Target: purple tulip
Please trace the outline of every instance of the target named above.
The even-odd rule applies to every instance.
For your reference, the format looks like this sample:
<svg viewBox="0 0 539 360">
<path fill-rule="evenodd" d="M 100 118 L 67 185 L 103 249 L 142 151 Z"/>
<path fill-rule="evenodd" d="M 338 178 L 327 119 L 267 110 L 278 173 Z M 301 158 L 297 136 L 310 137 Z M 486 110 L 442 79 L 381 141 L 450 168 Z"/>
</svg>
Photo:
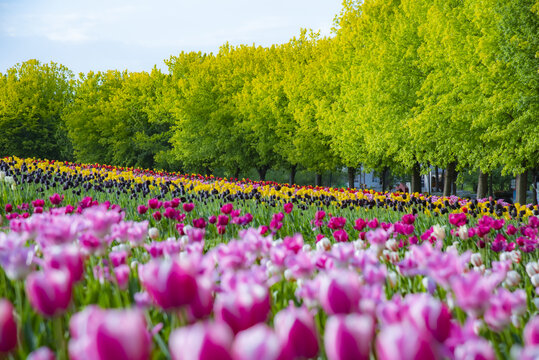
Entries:
<svg viewBox="0 0 539 360">
<path fill-rule="evenodd" d="M 72 290 L 72 281 L 68 272 L 64 270 L 48 269 L 44 271 L 35 272 L 29 275 L 26 280 L 26 292 L 30 303 L 37 312 L 44 316 L 55 316 L 63 313 L 67 308 L 71 300 Z"/>
<path fill-rule="evenodd" d="M 196 280 L 191 270 L 170 259 L 158 260 L 155 259 L 144 265 L 139 265 L 139 275 L 141 283 L 145 287 L 155 303 L 157 305 L 166 310 L 177 308 L 189 304 L 195 297 L 197 289 Z"/>
<path fill-rule="evenodd" d="M 32 352 L 28 355 L 27 360 L 55 360 L 56 358 L 55 354 L 47 347 L 41 347 L 36 350 Z"/>
<path fill-rule="evenodd" d="M 231 349 L 233 338 L 233 334 L 225 324 L 216 322 L 218 323 L 197 323 L 193 325 L 177 329 L 172 332 L 169 338 L 169 347 L 171 356 L 173 360 L 211 360 L 216 359 L 231 360 Z"/>
<path fill-rule="evenodd" d="M 371 347 L 371 343 L 374 336 L 374 323 L 372 317 L 364 315 L 352 314 L 348 315 L 338 315 L 330 317 L 326 322 L 324 338 L 324 343 L 327 356 L 329 360 L 339 360 L 352 359 L 365 360 L 369 359 Z"/>
<path fill-rule="evenodd" d="M 8 300 L 4 299 L 0 299 L 0 353 L 5 353 L 10 351 L 16 348 L 17 344 L 17 327 L 15 322 L 13 305 Z"/>
<path fill-rule="evenodd" d="M 233 359 L 237 360 L 249 360 L 253 359 L 262 360 L 277 360 L 281 352 L 280 344 L 277 336 L 272 329 L 265 324 L 261 323 L 241 332 L 236 337 L 232 346 Z"/>
<path fill-rule="evenodd" d="M 274 320 L 274 325 L 276 333 L 280 341 L 284 353 L 293 358 L 310 358 L 314 357 L 318 354 L 319 348 L 316 328 L 313 317 L 306 307 L 301 307 L 297 308 L 292 305 L 287 308 L 282 310 L 275 315 Z"/>
</svg>

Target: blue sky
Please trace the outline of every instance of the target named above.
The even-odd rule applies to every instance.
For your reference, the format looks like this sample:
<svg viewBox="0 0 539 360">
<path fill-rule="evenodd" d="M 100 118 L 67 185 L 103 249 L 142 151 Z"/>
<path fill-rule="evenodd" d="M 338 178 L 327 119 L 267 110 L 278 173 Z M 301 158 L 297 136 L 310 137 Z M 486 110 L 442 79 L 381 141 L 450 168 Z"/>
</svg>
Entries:
<svg viewBox="0 0 539 360">
<path fill-rule="evenodd" d="M 33 1 L 27 0 L 0 0 L 0 72 L 4 72 L 11 66 L 32 58 L 45 62 L 53 61 L 65 65 L 76 73 L 112 69 L 136 71 L 149 70 L 155 65 L 166 70 L 163 60 L 184 51 L 217 52 L 220 45 L 227 41 L 234 45 L 254 43 L 265 46 L 275 43 L 282 43 L 299 33 L 300 27 L 320 30 L 322 35 L 329 35 L 334 17 L 341 9 L 341 0 L 158 0 L 151 1 L 135 0 L 90 0 L 86 1 L 68 0 Z"/>
</svg>

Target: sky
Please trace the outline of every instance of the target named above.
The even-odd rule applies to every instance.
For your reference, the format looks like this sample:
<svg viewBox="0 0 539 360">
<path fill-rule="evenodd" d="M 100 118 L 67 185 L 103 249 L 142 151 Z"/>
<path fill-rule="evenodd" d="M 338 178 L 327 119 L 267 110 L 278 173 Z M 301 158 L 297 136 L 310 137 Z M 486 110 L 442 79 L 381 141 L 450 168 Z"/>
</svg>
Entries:
<svg viewBox="0 0 539 360">
<path fill-rule="evenodd" d="M 277 43 L 284 43 L 299 33 L 301 28 L 320 30 L 321 35 L 330 35 L 334 17 L 340 12 L 342 0 L 126 0 L 0 0 L 0 72 L 5 73 L 8 68 L 29 59 L 37 59 L 42 62 L 52 61 L 65 65 L 75 73 L 113 69 L 135 71 L 150 71 L 154 65 L 166 71 L 164 60 L 185 51 L 217 52 L 222 44 L 228 41 L 231 45 L 248 44 L 267 46 Z"/>
</svg>

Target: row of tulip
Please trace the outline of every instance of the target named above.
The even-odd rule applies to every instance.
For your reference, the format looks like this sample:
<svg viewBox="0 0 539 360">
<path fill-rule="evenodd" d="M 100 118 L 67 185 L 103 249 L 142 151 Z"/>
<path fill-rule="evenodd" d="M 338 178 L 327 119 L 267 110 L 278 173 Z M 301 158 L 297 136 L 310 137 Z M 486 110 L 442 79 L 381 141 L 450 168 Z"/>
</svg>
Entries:
<svg viewBox="0 0 539 360">
<path fill-rule="evenodd" d="M 319 357 L 333 359 L 434 359 L 439 358 L 472 359 L 516 358 L 533 359 L 539 355 L 539 290 L 538 239 L 539 220 L 530 206 L 515 207 L 518 216 L 512 216 L 508 205 L 451 198 L 439 199 L 409 195 L 302 188 L 251 183 L 229 183 L 222 180 L 110 169 L 86 172 L 82 167 L 17 159 L 0 163 L 5 178 L 0 182 L 4 231 L 0 233 L 0 351 L 10 358 L 137 359 L 161 358 L 184 359 L 294 359 Z M 407 204 L 394 210 L 391 201 Z M 78 182 L 77 186 L 62 189 L 68 182 Z M 508 211 L 495 212 L 506 205 Z"/>
</svg>

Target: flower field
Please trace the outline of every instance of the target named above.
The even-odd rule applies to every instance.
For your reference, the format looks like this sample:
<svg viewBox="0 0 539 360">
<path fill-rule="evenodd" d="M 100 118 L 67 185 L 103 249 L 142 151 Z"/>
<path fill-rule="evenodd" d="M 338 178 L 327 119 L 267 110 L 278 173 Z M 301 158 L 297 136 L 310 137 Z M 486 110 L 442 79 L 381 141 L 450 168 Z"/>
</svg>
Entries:
<svg viewBox="0 0 539 360">
<path fill-rule="evenodd" d="M 291 186 L 269 182 L 230 181 L 226 179 L 107 166 L 12 158 L 0 160 L 0 196 L 2 228 L 0 237 L 0 357 L 15 359 L 269 359 L 535 359 L 539 358 L 539 235 L 539 208 L 528 205 L 398 193 L 377 193 L 365 190 Z"/>
</svg>

